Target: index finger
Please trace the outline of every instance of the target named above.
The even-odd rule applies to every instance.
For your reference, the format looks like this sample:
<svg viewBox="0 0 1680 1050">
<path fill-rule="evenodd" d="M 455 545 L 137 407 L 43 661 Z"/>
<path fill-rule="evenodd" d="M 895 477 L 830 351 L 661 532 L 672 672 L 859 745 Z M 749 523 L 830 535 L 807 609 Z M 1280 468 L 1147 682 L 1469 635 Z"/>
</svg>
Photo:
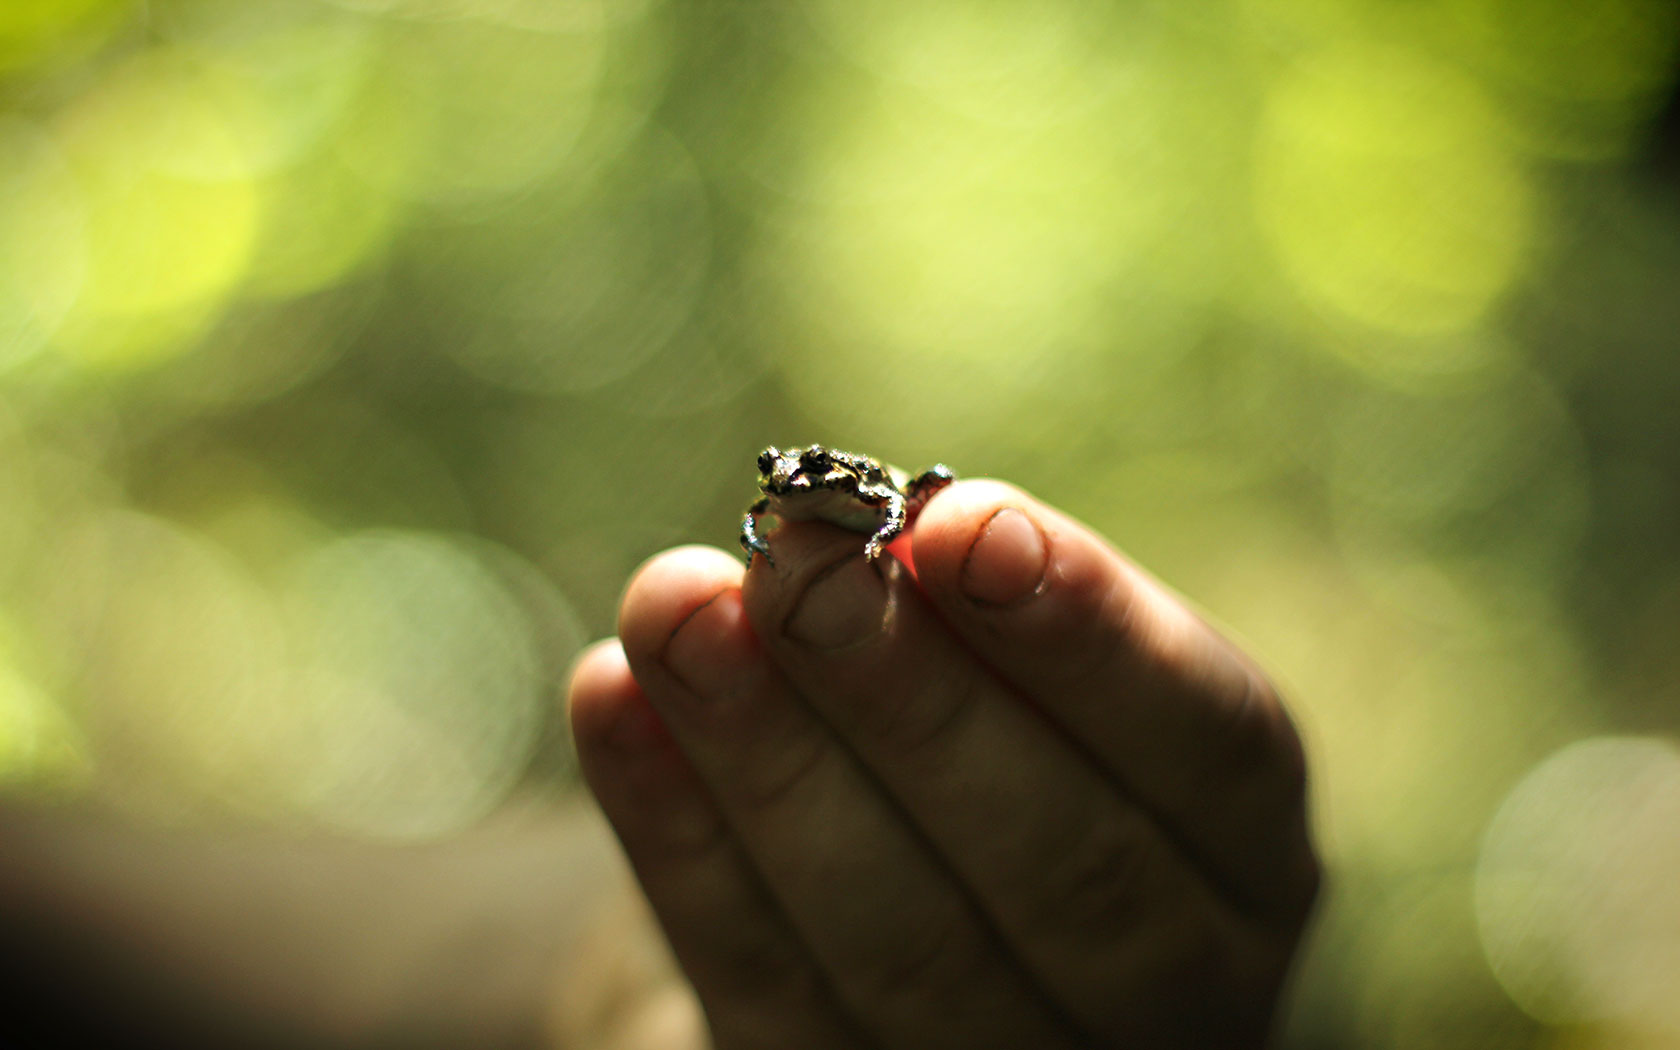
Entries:
<svg viewBox="0 0 1680 1050">
<path fill-rule="evenodd" d="M 1006 483 L 979 479 L 956 483 L 930 502 L 913 528 L 913 553 L 918 581 L 951 628 L 987 663 L 1082 747 L 1238 900 L 1263 911 L 1299 915 L 1315 893 L 1318 870 L 1307 837 L 1304 809 L 1304 764 L 1298 738 L 1277 695 L 1261 673 L 1227 641 L 1088 528 Z"/>
</svg>

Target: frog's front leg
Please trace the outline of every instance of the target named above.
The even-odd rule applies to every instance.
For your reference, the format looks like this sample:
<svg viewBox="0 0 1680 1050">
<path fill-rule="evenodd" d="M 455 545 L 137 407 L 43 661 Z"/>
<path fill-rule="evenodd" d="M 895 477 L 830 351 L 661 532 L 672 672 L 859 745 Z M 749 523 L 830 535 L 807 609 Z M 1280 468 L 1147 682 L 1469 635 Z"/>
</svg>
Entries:
<svg viewBox="0 0 1680 1050">
<path fill-rule="evenodd" d="M 748 566 L 750 569 L 754 553 L 762 554 L 770 564 L 774 566 L 774 561 L 767 543 L 758 534 L 757 526 L 758 520 L 769 512 L 770 500 L 766 497 L 759 500 L 750 506 L 744 516 L 740 532 L 739 540 L 746 553 Z"/>
<path fill-rule="evenodd" d="M 904 490 L 909 504 L 908 515 L 912 521 L 917 516 L 924 505 L 935 495 L 949 485 L 955 480 L 955 474 L 943 464 L 936 464 L 913 478 L 905 485 Z"/>
<path fill-rule="evenodd" d="M 907 517 L 906 499 L 901 495 L 895 492 L 887 496 L 883 504 L 884 510 L 884 522 L 866 543 L 864 550 L 866 560 L 872 562 L 877 559 L 890 543 L 902 533 L 906 525 Z"/>
</svg>

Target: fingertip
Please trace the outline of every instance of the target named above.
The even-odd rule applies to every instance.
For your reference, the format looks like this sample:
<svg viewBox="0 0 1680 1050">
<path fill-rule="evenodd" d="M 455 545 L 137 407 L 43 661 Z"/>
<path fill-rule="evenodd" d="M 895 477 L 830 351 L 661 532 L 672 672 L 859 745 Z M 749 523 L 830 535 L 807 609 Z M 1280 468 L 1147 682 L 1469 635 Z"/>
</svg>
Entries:
<svg viewBox="0 0 1680 1050">
<path fill-rule="evenodd" d="M 574 658 L 568 675 L 565 705 L 575 723 L 580 717 L 586 720 L 594 718 L 601 707 L 610 704 L 614 698 L 635 685 L 619 638 L 601 639 L 585 648 Z"/>
<path fill-rule="evenodd" d="M 566 706 L 574 740 L 581 756 L 587 759 L 605 746 L 623 751 L 636 749 L 658 733 L 657 720 L 631 673 L 624 649 L 616 637 L 592 644 L 578 655 L 571 671 Z"/>
<path fill-rule="evenodd" d="M 757 565 L 747 574 L 742 588 L 744 603 L 751 613 L 753 621 L 768 632 L 772 625 L 779 625 L 803 595 L 811 580 L 839 562 L 857 558 L 864 548 L 865 534 L 820 521 L 792 521 L 778 528 L 775 534 L 776 562 L 772 565 Z"/>
<path fill-rule="evenodd" d="M 740 587 L 745 570 L 739 559 L 713 547 L 694 545 L 669 549 L 646 561 L 633 575 L 620 605 L 619 628 L 625 653 L 630 661 L 655 658 L 663 650 L 677 629 L 696 611 L 722 591 Z"/>
<path fill-rule="evenodd" d="M 1040 525 L 1019 508 L 1004 505 L 986 519 L 970 545 L 959 572 L 961 590 L 971 600 L 982 605 L 1003 607 L 1028 599 L 1044 590 L 1049 556 L 1049 542 Z"/>
<path fill-rule="evenodd" d="M 936 587 L 955 589 L 960 585 L 965 563 L 976 543 L 1001 511 L 1011 509 L 1021 512 L 1042 536 L 1045 516 L 1041 504 L 1021 489 L 1002 481 L 984 478 L 959 480 L 939 493 L 924 509 L 914 528 L 914 556 L 918 578 Z"/>
</svg>

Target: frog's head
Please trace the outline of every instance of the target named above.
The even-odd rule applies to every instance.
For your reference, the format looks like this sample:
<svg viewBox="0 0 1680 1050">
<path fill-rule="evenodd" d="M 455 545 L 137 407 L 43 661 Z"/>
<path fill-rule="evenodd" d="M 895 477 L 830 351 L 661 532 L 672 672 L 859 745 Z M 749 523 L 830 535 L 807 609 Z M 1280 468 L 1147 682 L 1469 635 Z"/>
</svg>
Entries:
<svg viewBox="0 0 1680 1050">
<path fill-rule="evenodd" d="M 823 446 L 813 445 L 805 448 L 780 449 L 774 446 L 766 447 L 758 456 L 759 489 L 767 495 L 781 497 L 814 490 L 855 489 L 857 481 L 855 473 Z"/>
</svg>

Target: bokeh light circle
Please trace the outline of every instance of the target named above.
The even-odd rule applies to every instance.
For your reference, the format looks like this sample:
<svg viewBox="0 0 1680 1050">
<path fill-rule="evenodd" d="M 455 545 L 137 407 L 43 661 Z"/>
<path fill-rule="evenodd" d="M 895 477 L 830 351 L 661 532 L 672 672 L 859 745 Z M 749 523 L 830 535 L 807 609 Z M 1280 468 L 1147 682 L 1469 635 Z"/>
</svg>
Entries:
<svg viewBox="0 0 1680 1050">
<path fill-rule="evenodd" d="M 60 150 L 40 128 L 19 119 L 0 117 L 0 370 L 35 356 L 47 343 L 79 294 L 87 268 L 86 219 L 82 197 Z"/>
<path fill-rule="evenodd" d="M 664 346 L 688 320 L 704 288 L 714 249 L 710 206 L 698 166 L 680 141 L 654 126 L 626 145 L 623 155 L 577 179 L 559 179 L 535 191 L 543 206 L 538 222 L 526 215 L 515 227 L 489 222 L 472 235 L 455 237 L 456 250 L 444 272 L 451 287 L 474 289 L 475 324 L 444 348 L 469 373 L 495 385 L 537 393 L 577 393 L 594 390 L 630 373 Z"/>
<path fill-rule="evenodd" d="M 129 813 L 170 820 L 200 810 L 260 808 L 262 758 L 272 746 L 285 642 L 271 595 L 234 558 L 204 536 L 167 521 L 126 510 L 102 510 L 64 524 L 57 539 L 40 556 L 54 571 L 35 585 L 47 614 L 41 618 L 57 670 L 91 746 L 97 788 L 104 799 Z"/>
<path fill-rule="evenodd" d="M 1680 1035 L 1680 903 L 1680 751 L 1672 741 L 1654 738 L 1600 737 L 1574 743 L 1539 764 L 1510 792 L 1486 830 L 1476 871 L 1475 894 L 1478 925 L 1487 960 L 1507 993 L 1535 1018 L 1554 1024 L 1615 1021 Z"/>
<path fill-rule="evenodd" d="M 81 731 L 61 704 L 42 687 L 26 665 L 34 647 L 10 610 L 0 606 L 0 790 L 21 784 L 36 793 L 67 793 L 86 786 L 91 769 L 87 743 Z"/>
<path fill-rule="evenodd" d="M 473 18 L 444 21 L 389 22 L 385 27 L 381 50 L 340 131 L 339 148 L 350 167 L 382 191 L 449 211 L 471 210 L 527 187 L 554 171 L 571 152 L 592 116 L 603 71 L 605 43 L 596 2 L 578 8 L 591 14 L 588 23 L 563 31 L 541 32 Z"/>
<path fill-rule="evenodd" d="M 279 169 L 321 149 L 342 122 L 367 79 L 378 52 L 378 34 L 369 22 L 336 14 L 318 5 L 262 5 L 250 0 L 239 5 L 199 5 L 190 10 L 211 24 L 185 26 L 177 33 L 181 41 L 168 51 L 223 97 L 239 101 L 249 115 L 241 124 L 243 155 L 254 171 Z"/>
<path fill-rule="evenodd" d="M 1536 202 L 1524 170 L 1502 142 L 1499 118 L 1471 80 L 1449 68 L 1400 49 L 1339 45 L 1289 70 L 1272 88 L 1258 142 L 1255 200 L 1260 221 L 1297 289 L 1315 303 L 1380 330 L 1413 334 L 1463 329 L 1472 326 L 1523 276 L 1534 246 Z"/>
<path fill-rule="evenodd" d="M 1108 101 L 1125 88 L 1139 57 L 1161 43 L 1156 13 L 1149 4 L 1116 5 L 1082 0 L 1013 0 L 981 4 L 950 0 L 908 4 L 887 0 L 808 0 L 805 6 L 817 28 L 846 55 L 885 78 L 907 84 L 934 97 L 942 105 L 985 122 L 1029 127 L 1069 119 Z"/>
<path fill-rule="evenodd" d="M 993 406 L 1006 406 L 1020 418 L 1082 402 L 1105 420 L 1113 409 L 1097 403 L 1098 375 L 1112 359 L 1170 354 L 1180 340 L 1148 330 L 1151 321 L 1172 315 L 1171 307 L 1136 310 L 1138 285 L 1149 282 L 1148 255 L 1173 238 L 1174 219 L 1189 217 L 1195 206 L 1162 165 L 1159 145 L 1166 133 L 1161 110 L 1145 103 L 1171 87 L 1158 79 L 1139 89 L 1138 112 L 1107 109 L 1027 135 L 964 120 L 900 96 L 884 107 L 848 107 L 843 126 L 790 204 L 766 222 L 752 262 L 755 275 L 798 336 L 775 350 L 785 381 L 803 408 L 835 432 L 873 435 L 873 444 L 927 447 L 990 432 Z M 814 122 L 835 122 L 834 98 L 811 98 Z"/>
<path fill-rule="evenodd" d="M 252 145 L 261 142 L 261 111 L 226 78 L 217 76 L 181 52 L 163 50 L 139 55 L 115 71 L 60 121 L 58 133 L 86 205 L 88 258 L 87 279 L 55 342 L 63 354 L 90 368 L 115 369 L 151 364 L 189 351 L 226 304 L 246 272 L 263 218 L 263 201 L 254 180 L 262 164 Z"/>
<path fill-rule="evenodd" d="M 531 622 L 497 574 L 460 546 L 442 537 L 378 530 L 330 541 L 298 562 L 283 590 L 300 672 L 292 697 L 300 713 L 293 782 L 299 803 L 316 818 L 359 833 L 399 837 L 428 836 L 459 828 L 499 802 L 529 756 L 541 718 L 540 663 Z"/>
</svg>

